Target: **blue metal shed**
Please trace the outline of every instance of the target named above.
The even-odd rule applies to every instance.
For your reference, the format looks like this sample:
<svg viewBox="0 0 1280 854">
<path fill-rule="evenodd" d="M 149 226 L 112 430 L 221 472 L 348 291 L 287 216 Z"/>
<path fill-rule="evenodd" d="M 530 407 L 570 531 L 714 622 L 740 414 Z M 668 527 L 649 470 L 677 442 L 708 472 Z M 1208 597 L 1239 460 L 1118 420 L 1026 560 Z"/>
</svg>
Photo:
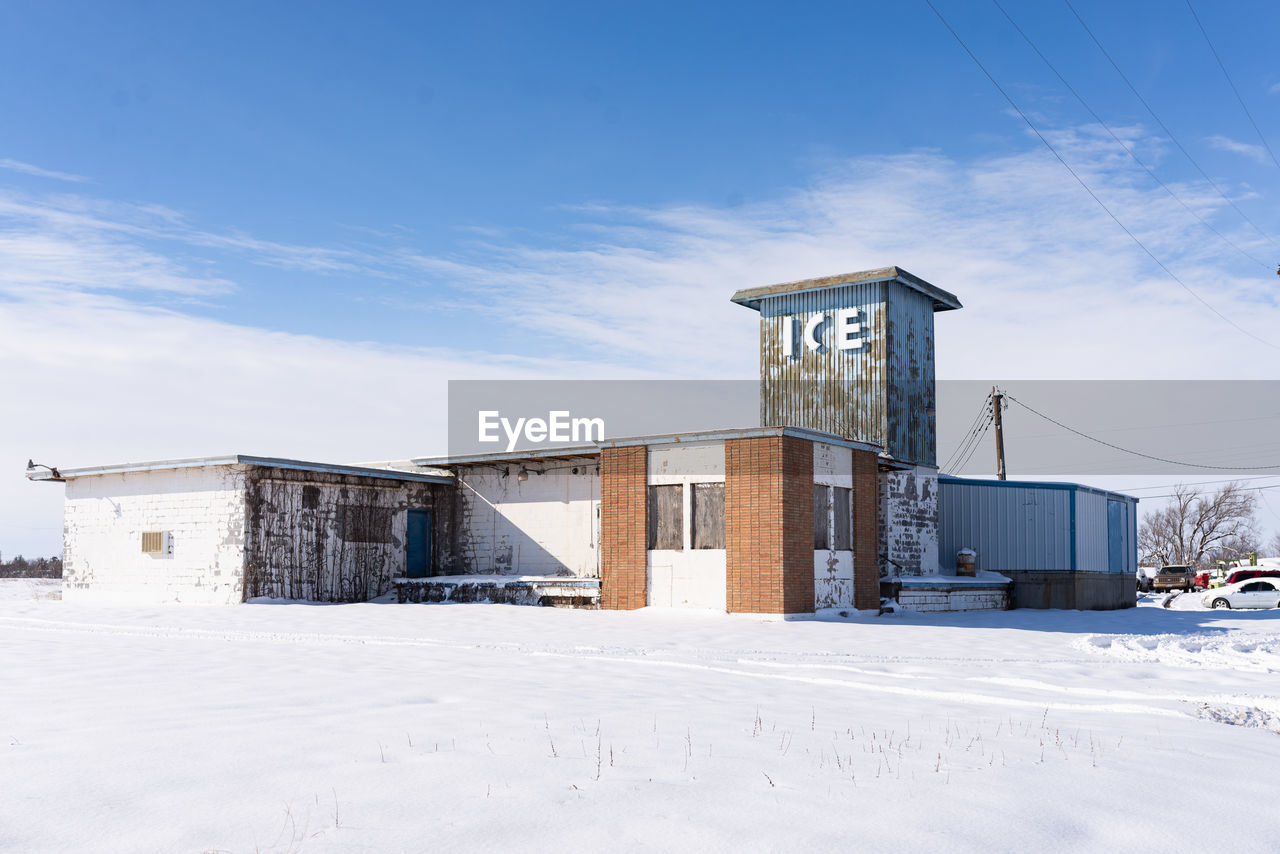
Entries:
<svg viewBox="0 0 1280 854">
<path fill-rule="evenodd" d="M 939 476 L 939 558 L 942 572 L 954 572 L 956 552 L 967 547 L 978 552 L 978 569 L 1002 573 L 1012 578 L 1014 607 L 1107 608 L 1132 606 L 1135 596 L 1134 573 L 1137 568 L 1136 497 L 1071 483 L 988 480 Z"/>
</svg>

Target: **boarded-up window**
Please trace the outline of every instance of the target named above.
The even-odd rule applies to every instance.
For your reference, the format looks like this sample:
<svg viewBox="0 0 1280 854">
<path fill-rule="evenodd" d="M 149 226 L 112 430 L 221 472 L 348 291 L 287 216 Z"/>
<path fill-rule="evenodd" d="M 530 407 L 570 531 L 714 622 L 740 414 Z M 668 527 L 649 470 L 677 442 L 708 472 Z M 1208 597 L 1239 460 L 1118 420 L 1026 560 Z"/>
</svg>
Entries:
<svg viewBox="0 0 1280 854">
<path fill-rule="evenodd" d="M 814 485 L 814 550 L 826 550 L 831 548 L 831 535 L 829 521 L 830 512 L 829 501 L 829 488 L 824 485 Z"/>
<path fill-rule="evenodd" d="M 724 512 L 725 488 L 723 483 L 698 483 L 692 485 L 692 548 L 697 549 L 725 549 L 725 516 Z"/>
<path fill-rule="evenodd" d="M 852 489 L 845 487 L 832 487 L 833 531 L 833 548 L 837 550 L 849 550 L 853 549 Z"/>
<path fill-rule="evenodd" d="M 392 512 L 390 508 L 370 505 L 340 505 L 339 510 L 339 536 L 344 542 L 367 543 L 389 543 L 392 539 Z"/>
<path fill-rule="evenodd" d="M 677 485 L 648 486 L 648 507 L 647 511 L 648 533 L 648 549 L 682 550 L 683 546 L 683 486 Z"/>
<path fill-rule="evenodd" d="M 307 485 L 302 488 L 301 499 L 302 497 L 302 508 L 305 510 L 317 509 L 319 505 L 320 493 L 319 487 L 312 485 Z"/>
</svg>

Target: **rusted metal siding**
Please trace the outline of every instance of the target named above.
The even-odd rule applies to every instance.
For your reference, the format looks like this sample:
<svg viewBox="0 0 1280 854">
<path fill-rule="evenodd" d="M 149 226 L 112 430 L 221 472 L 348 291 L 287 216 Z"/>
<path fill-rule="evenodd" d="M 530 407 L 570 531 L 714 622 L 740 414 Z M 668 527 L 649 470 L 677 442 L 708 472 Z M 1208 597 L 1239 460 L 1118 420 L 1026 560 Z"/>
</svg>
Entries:
<svg viewBox="0 0 1280 854">
<path fill-rule="evenodd" d="M 885 376 L 887 451 L 896 459 L 919 465 L 936 465 L 935 418 L 929 415 L 935 408 L 934 333 L 934 312 L 932 300 L 918 291 L 892 283 L 887 286 L 892 290 L 884 309 L 888 367 Z"/>
<path fill-rule="evenodd" d="M 884 313 L 888 283 L 882 281 L 857 284 L 820 291 L 780 295 L 761 301 L 761 425 L 806 427 L 884 446 L 888 437 L 885 388 L 888 353 Z M 815 352 L 804 347 L 797 333 L 793 357 L 784 356 L 783 324 L 795 321 L 798 328 L 811 313 L 856 307 L 861 310 L 865 342 L 860 350 L 837 350 L 828 343 Z"/>
<path fill-rule="evenodd" d="M 935 465 L 934 406 L 933 302 L 926 295 L 893 281 L 872 281 L 806 292 L 781 294 L 761 299 L 761 417 L 763 426 L 793 426 L 806 427 L 880 445 L 895 459 L 923 465 Z M 860 349 L 839 350 L 834 345 L 834 312 L 847 308 L 859 308 L 863 343 Z M 801 341 L 804 321 L 817 312 L 828 312 L 823 346 L 812 352 Z M 793 356 L 785 355 L 784 326 L 795 323 Z"/>
</svg>

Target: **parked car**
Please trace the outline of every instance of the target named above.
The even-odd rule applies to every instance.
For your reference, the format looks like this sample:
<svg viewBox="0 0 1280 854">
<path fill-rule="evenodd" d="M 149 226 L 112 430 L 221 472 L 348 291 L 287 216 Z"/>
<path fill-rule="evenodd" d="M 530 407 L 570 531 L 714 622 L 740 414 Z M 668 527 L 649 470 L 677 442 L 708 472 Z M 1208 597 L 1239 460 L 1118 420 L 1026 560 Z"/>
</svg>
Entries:
<svg viewBox="0 0 1280 854">
<path fill-rule="evenodd" d="M 1258 608 L 1273 608 L 1280 607 L 1280 578 L 1266 578 L 1264 579 L 1249 579 L 1205 592 L 1202 596 L 1201 602 L 1211 608 L 1247 609 Z"/>
<path fill-rule="evenodd" d="M 1197 589 L 1203 590 L 1209 588 L 1211 579 L 1208 570 L 1195 574 L 1194 584 Z"/>
<path fill-rule="evenodd" d="M 1189 592 L 1195 588 L 1195 574 L 1193 568 L 1188 565 L 1169 565 L 1161 568 L 1152 581 L 1152 589 L 1156 591 L 1180 590 Z"/>
<path fill-rule="evenodd" d="M 1243 569 L 1234 571 L 1227 576 L 1225 583 L 1228 585 L 1255 578 L 1280 578 L 1280 570 L 1264 569 L 1255 569 Z"/>
</svg>

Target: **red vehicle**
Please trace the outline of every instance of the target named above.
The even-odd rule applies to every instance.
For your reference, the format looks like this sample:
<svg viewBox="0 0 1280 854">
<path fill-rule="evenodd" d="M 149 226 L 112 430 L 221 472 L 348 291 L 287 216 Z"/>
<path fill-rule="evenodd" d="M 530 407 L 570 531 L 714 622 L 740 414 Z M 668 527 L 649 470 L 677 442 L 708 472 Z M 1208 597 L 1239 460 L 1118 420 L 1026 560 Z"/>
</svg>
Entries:
<svg viewBox="0 0 1280 854">
<path fill-rule="evenodd" d="M 1202 590 L 1204 589 L 1208 589 L 1210 585 L 1210 574 L 1207 570 L 1199 573 L 1195 575 L 1194 583 L 1195 587 Z"/>
<path fill-rule="evenodd" d="M 1280 570 L 1256 569 L 1242 569 L 1231 573 L 1226 577 L 1225 584 L 1228 585 L 1233 584 L 1238 582 L 1255 578 L 1280 578 Z"/>
</svg>

